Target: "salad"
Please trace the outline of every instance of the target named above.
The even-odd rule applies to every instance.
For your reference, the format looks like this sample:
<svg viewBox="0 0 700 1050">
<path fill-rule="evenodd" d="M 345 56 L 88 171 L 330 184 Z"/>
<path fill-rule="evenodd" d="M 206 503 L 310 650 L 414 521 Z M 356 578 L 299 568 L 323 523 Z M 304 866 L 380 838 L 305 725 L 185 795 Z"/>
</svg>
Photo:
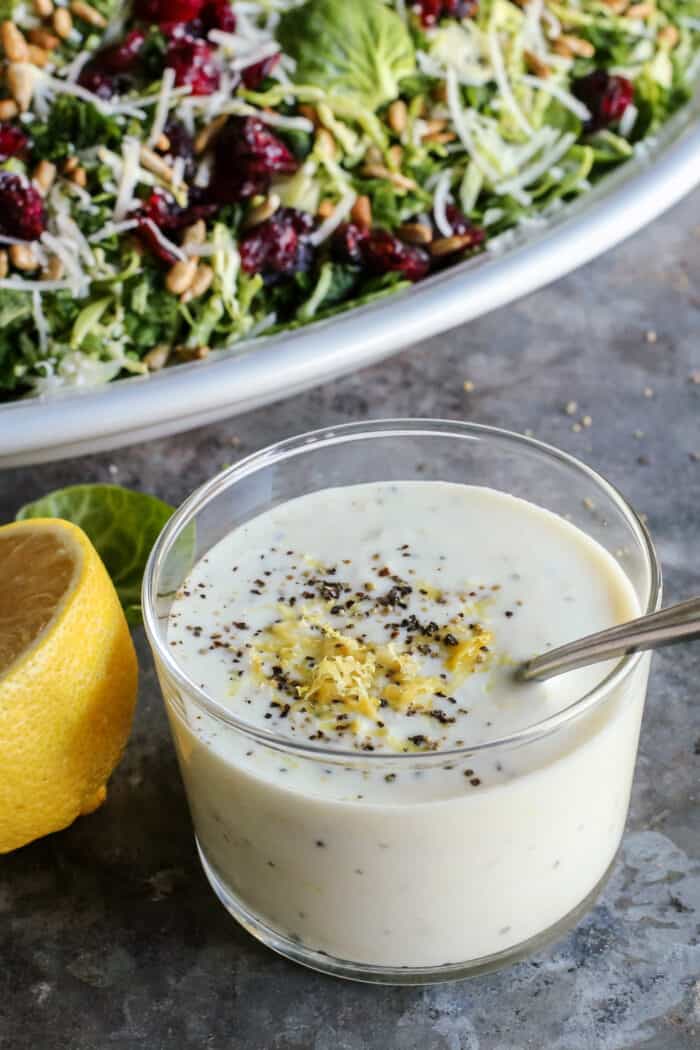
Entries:
<svg viewBox="0 0 700 1050">
<path fill-rule="evenodd" d="M 198 358 L 244 339 L 302 325 L 388 294 L 502 242 L 512 229 L 549 215 L 625 160 L 688 99 L 700 64 L 700 0 L 331 0 L 136 0 L 127 15 L 117 0 L 0 0 L 0 43 L 5 57 L 0 73 L 0 399 L 45 393 L 66 385 L 96 384 Z"/>
</svg>

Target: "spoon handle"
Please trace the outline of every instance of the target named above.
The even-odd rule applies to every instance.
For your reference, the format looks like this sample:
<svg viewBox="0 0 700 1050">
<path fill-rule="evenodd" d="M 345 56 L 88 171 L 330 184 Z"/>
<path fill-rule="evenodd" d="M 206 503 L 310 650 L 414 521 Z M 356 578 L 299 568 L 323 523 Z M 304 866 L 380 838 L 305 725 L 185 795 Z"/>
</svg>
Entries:
<svg viewBox="0 0 700 1050">
<path fill-rule="evenodd" d="M 543 680 L 576 668 L 639 651 L 656 649 L 683 641 L 700 638 L 700 598 L 694 598 L 585 637 L 551 650 L 524 663 L 517 673 L 521 680 Z"/>
</svg>

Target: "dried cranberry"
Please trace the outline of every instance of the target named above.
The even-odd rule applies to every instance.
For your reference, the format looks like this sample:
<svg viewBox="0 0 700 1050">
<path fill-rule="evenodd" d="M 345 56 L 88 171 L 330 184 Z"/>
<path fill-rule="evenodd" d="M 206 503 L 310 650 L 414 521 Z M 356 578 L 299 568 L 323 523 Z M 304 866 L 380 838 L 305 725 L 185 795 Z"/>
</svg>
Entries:
<svg viewBox="0 0 700 1050">
<path fill-rule="evenodd" d="M 184 213 L 188 216 L 188 221 L 192 222 L 199 218 L 208 218 L 218 211 L 218 204 L 212 201 L 207 187 L 190 186 L 188 193 L 188 203 Z"/>
<path fill-rule="evenodd" d="M 107 100 L 117 93 L 119 89 L 117 78 L 99 67 L 94 61 L 86 65 L 81 72 L 78 81 L 80 85 L 102 99 Z"/>
<path fill-rule="evenodd" d="M 182 157 L 185 162 L 184 175 L 186 179 L 190 179 L 194 171 L 194 143 L 192 137 L 181 122 L 174 119 L 167 122 L 164 129 L 164 133 L 168 140 L 168 148 L 164 152 L 174 157 Z"/>
<path fill-rule="evenodd" d="M 268 190 L 273 174 L 290 174 L 297 170 L 297 162 L 287 146 L 257 118 L 251 117 L 240 118 L 236 117 L 229 120 L 216 141 L 214 177 L 211 188 L 212 197 L 221 203 L 231 203 Z"/>
<path fill-rule="evenodd" d="M 313 227 L 313 219 L 309 214 L 292 208 L 280 208 L 268 219 L 249 230 L 239 244 L 242 270 L 247 273 L 288 274 L 309 268 L 312 256 L 312 246 L 308 243 L 307 235 Z"/>
<path fill-rule="evenodd" d="M 197 18 L 200 13 L 204 0 L 137 0 L 135 7 L 135 15 L 144 21 L 162 24 L 173 23 L 173 24 L 189 22 Z"/>
<path fill-rule="evenodd" d="M 352 223 L 340 225 L 333 235 L 331 243 L 331 253 L 339 261 L 359 264 L 363 263 L 363 247 L 369 238 L 369 231 L 365 228 Z"/>
<path fill-rule="evenodd" d="M 412 281 L 420 280 L 428 272 L 430 265 L 430 257 L 424 249 L 403 242 L 389 232 L 383 229 L 368 230 L 354 223 L 340 225 L 333 235 L 331 243 L 331 253 L 336 260 L 363 265 L 374 274 L 382 274 L 390 272 L 399 272 Z"/>
<path fill-rule="evenodd" d="M 242 72 L 242 77 L 245 87 L 251 90 L 257 90 L 261 85 L 263 81 L 277 64 L 280 58 L 280 53 L 275 53 L 245 68 Z"/>
<path fill-rule="evenodd" d="M 463 251 L 465 247 L 475 247 L 483 243 L 485 239 L 485 232 L 482 228 L 472 224 L 468 218 L 454 205 L 448 203 L 445 208 L 446 217 L 451 228 L 452 235 L 462 237 L 469 235 L 471 238 L 469 245 L 462 245 L 456 250 Z"/>
<path fill-rule="evenodd" d="M 183 124 L 179 120 L 172 119 L 167 122 L 164 129 L 164 132 L 170 143 L 168 151 L 171 155 L 188 158 L 192 156 L 194 152 L 194 148 L 193 139 Z"/>
<path fill-rule="evenodd" d="M 137 65 L 141 51 L 145 42 L 146 34 L 142 29 L 133 29 L 121 42 L 121 43 L 105 49 L 97 54 L 94 61 L 95 68 L 111 73 L 129 72 Z"/>
<path fill-rule="evenodd" d="M 21 129 L 15 125 L 4 123 L 0 123 L 0 162 L 3 162 L 9 158 L 15 156 L 24 150 L 27 145 L 28 141 L 27 137 Z"/>
<path fill-rule="evenodd" d="M 167 247 L 158 236 L 157 230 L 171 241 L 176 232 L 200 219 L 212 215 L 212 209 L 207 206 L 199 206 L 183 209 L 178 208 L 175 204 L 175 210 L 164 217 L 160 209 L 146 206 L 135 216 L 138 222 L 136 233 L 141 241 L 151 252 L 157 258 L 166 264 L 171 265 L 178 260 L 178 256 Z"/>
<path fill-rule="evenodd" d="M 236 28 L 236 18 L 229 0 L 211 0 L 203 6 L 200 16 L 205 35 L 214 28 L 228 33 L 234 33 Z"/>
<path fill-rule="evenodd" d="M 175 70 L 175 82 L 177 86 L 189 86 L 193 95 L 201 96 L 211 94 L 218 88 L 220 80 L 220 72 L 214 61 L 211 47 L 204 41 L 186 37 L 173 41 L 167 50 L 166 64 Z"/>
<path fill-rule="evenodd" d="M 178 231 L 200 219 L 209 217 L 217 210 L 216 206 L 202 201 L 201 193 L 191 187 L 189 205 L 183 208 L 169 195 L 159 190 L 153 191 L 134 216 L 139 221 L 138 234 L 142 241 L 156 257 L 169 264 L 175 262 L 177 257 L 162 244 L 153 228 L 152 224 L 161 232 L 170 238 Z"/>
<path fill-rule="evenodd" d="M 427 28 L 434 26 L 444 17 L 450 17 L 460 19 L 473 17 L 478 9 L 478 0 L 417 0 L 412 6 L 419 16 L 422 25 Z"/>
<path fill-rule="evenodd" d="M 165 22 L 159 24 L 159 30 L 165 37 L 169 44 L 176 40 L 191 39 L 202 35 L 201 29 L 202 29 L 199 18 L 187 23 L 181 23 Z"/>
<path fill-rule="evenodd" d="M 426 275 L 430 266 L 430 257 L 426 251 L 418 246 L 405 244 L 387 230 L 377 229 L 372 231 L 362 247 L 363 260 L 368 269 L 377 274 L 396 272 L 400 273 L 410 281 L 418 281 Z"/>
<path fill-rule="evenodd" d="M 34 240 L 39 238 L 46 226 L 46 216 L 42 197 L 26 178 L 7 172 L 0 172 L 0 228 L 5 235 L 27 240 Z"/>
<path fill-rule="evenodd" d="M 598 130 L 618 121 L 632 102 L 634 97 L 634 86 L 626 77 L 610 74 L 605 69 L 598 69 L 572 83 L 572 93 L 586 105 L 592 116 L 586 124 L 586 130 L 591 131 Z"/>
<path fill-rule="evenodd" d="M 177 221 L 183 209 L 178 205 L 172 197 L 159 190 L 155 190 L 144 201 L 138 215 L 150 219 L 161 230 L 166 231 L 177 228 Z"/>
<path fill-rule="evenodd" d="M 145 33 L 139 29 L 134 29 L 118 44 L 98 52 L 92 60 L 84 66 L 79 78 L 79 84 L 105 100 L 118 93 L 128 90 L 131 85 L 127 75 L 137 66 L 146 37 Z"/>
<path fill-rule="evenodd" d="M 182 207 L 176 203 L 173 197 L 159 190 L 155 190 L 143 202 L 137 214 L 138 218 L 150 219 L 161 231 L 166 233 L 179 230 L 202 218 L 208 218 L 216 212 L 217 206 L 203 200 L 201 192 L 192 187 L 189 192 L 189 199 L 187 207 Z"/>
<path fill-rule="evenodd" d="M 160 240 L 152 224 L 153 220 L 149 221 L 144 217 L 139 217 L 137 231 L 139 237 L 142 242 L 151 252 L 154 255 L 163 262 L 169 265 L 173 264 L 178 260 L 178 256 L 168 249 Z"/>
<path fill-rule="evenodd" d="M 478 9 L 478 0 L 444 0 L 443 6 L 443 10 L 444 15 L 460 19 L 474 17 Z"/>
</svg>

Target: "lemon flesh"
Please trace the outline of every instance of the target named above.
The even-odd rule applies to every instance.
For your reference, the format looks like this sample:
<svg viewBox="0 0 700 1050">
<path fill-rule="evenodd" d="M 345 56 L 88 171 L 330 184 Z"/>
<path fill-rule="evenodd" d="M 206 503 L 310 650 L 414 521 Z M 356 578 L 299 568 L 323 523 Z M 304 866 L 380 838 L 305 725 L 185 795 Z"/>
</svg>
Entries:
<svg viewBox="0 0 700 1050">
<path fill-rule="evenodd" d="M 106 783 L 121 755 L 130 730 L 137 690 L 137 663 L 128 627 L 113 585 L 95 549 L 81 529 L 63 520 L 35 519 L 0 527 L 0 853 L 10 851 L 39 837 L 67 826 L 78 816 L 96 809 L 106 797 Z"/>
</svg>

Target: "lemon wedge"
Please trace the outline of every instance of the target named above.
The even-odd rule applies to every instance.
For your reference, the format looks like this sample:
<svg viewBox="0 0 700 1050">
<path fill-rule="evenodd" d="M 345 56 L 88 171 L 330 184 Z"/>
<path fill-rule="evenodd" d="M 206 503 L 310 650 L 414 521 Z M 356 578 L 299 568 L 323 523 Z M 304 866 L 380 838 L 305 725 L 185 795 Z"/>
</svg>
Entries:
<svg viewBox="0 0 700 1050">
<path fill-rule="evenodd" d="M 106 798 L 106 783 L 120 757 L 129 734 L 137 691 L 137 661 L 125 617 L 108 573 L 87 536 L 80 528 L 59 519 L 32 519 L 0 527 L 0 827 L 0 853 L 11 851 L 37 838 L 70 825 L 78 816 L 94 811 Z"/>
</svg>

